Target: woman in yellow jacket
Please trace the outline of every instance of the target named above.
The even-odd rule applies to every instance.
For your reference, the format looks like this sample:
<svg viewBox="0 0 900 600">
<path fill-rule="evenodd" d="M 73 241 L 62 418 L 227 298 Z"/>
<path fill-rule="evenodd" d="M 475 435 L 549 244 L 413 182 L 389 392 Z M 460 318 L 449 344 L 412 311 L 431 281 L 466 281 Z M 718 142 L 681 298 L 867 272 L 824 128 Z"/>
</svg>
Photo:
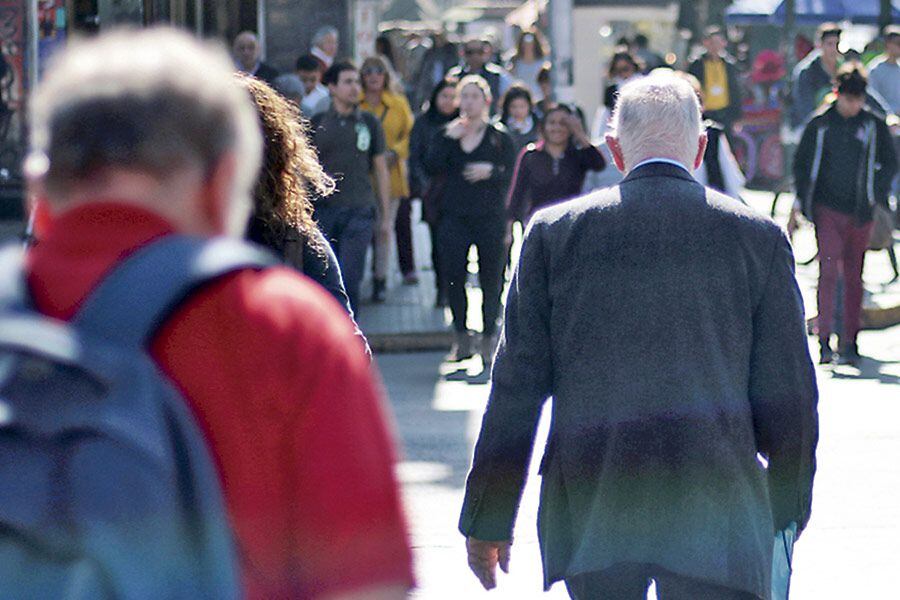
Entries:
<svg viewBox="0 0 900 600">
<path fill-rule="evenodd" d="M 365 59 L 360 70 L 362 85 L 360 108 L 375 115 L 381 121 L 384 131 L 391 178 L 391 198 L 389 219 L 395 223 L 400 268 L 406 284 L 418 283 L 413 258 L 409 200 L 409 188 L 406 163 L 409 153 L 409 142 L 414 118 L 407 100 L 402 93 L 392 90 L 390 70 L 384 60 L 377 56 Z M 373 302 L 383 302 L 390 259 L 391 233 L 376 233 L 373 290 Z"/>
</svg>

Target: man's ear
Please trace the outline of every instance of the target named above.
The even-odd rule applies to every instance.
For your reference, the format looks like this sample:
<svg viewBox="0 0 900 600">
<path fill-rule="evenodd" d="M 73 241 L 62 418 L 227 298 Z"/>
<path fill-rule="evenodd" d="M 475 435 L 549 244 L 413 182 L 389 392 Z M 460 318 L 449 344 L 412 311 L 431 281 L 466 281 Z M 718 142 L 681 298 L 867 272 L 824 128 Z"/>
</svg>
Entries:
<svg viewBox="0 0 900 600">
<path fill-rule="evenodd" d="M 708 137 L 705 131 L 699 136 L 698 145 L 698 151 L 696 156 L 694 160 L 693 170 L 697 170 L 703 161 L 705 152 L 708 142 Z"/>
<path fill-rule="evenodd" d="M 199 209 L 211 231 L 216 234 L 228 234 L 232 209 L 233 188 L 235 184 L 236 158 L 231 152 L 222 156 L 209 172 L 199 191 Z"/>
<path fill-rule="evenodd" d="M 613 158 L 613 160 L 616 166 L 621 172 L 625 173 L 625 167 L 624 158 L 619 141 L 616 137 L 610 135 L 606 135 L 605 138 L 607 145 Z"/>
</svg>

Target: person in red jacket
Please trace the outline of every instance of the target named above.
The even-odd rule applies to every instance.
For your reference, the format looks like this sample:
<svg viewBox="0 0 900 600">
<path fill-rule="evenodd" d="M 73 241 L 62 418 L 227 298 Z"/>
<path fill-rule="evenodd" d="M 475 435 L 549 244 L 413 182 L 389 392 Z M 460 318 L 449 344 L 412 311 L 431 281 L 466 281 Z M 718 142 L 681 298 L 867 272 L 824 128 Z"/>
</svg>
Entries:
<svg viewBox="0 0 900 600">
<path fill-rule="evenodd" d="M 278 267 L 262 271 L 244 270 L 228 275 L 194 293 L 162 325 L 148 347 L 153 358 L 186 398 L 201 427 L 215 459 L 238 548 L 244 597 L 252 599 L 400 599 L 414 583 L 407 530 L 393 469 L 396 458 L 383 391 L 346 314 L 330 296 L 291 269 Z M 228 56 L 172 29 L 110 34 L 72 46 L 56 58 L 32 101 L 32 149 L 28 162 L 30 191 L 43 215 L 37 243 L 28 254 L 28 283 L 37 309 L 51 317 L 71 319 L 85 298 L 114 265 L 149 242 L 173 234 L 200 236 L 239 235 L 249 217 L 249 198 L 261 157 L 261 139 L 253 107 L 245 91 L 233 82 Z"/>
</svg>

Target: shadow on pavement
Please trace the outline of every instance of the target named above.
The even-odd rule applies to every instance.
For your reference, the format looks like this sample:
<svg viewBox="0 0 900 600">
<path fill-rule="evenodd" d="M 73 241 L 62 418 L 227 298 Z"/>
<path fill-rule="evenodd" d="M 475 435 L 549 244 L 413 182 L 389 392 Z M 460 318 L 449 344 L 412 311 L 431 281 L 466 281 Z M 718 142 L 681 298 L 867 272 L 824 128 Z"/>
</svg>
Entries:
<svg viewBox="0 0 900 600">
<path fill-rule="evenodd" d="M 900 376 L 890 373 L 885 372 L 885 367 L 900 364 L 900 361 L 884 361 L 863 356 L 856 367 L 848 366 L 836 366 L 832 372 L 832 378 L 836 379 L 851 380 L 870 380 L 877 381 L 883 384 L 891 384 L 896 385 L 900 384 Z"/>
</svg>

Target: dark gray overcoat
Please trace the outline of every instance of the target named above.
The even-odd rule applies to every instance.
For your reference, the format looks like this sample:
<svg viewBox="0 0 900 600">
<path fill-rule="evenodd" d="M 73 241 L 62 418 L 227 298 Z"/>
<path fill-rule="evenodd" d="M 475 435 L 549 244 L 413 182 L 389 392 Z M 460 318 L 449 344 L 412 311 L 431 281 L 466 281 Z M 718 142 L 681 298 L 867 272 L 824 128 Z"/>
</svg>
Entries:
<svg viewBox="0 0 900 600">
<path fill-rule="evenodd" d="M 803 528 L 809 517 L 817 438 L 817 388 L 806 340 L 802 302 L 793 272 L 794 262 L 789 242 L 776 224 L 734 200 L 700 185 L 684 170 L 672 164 L 652 163 L 636 168 L 619 185 L 536 213 L 527 231 L 519 264 L 509 292 L 490 396 L 476 448 L 459 526 L 463 534 L 486 540 L 510 540 L 542 404 L 553 396 L 550 436 L 539 470 L 542 476 L 538 526 L 546 586 L 573 574 L 602 570 L 620 562 L 652 563 L 676 573 L 769 598 L 773 532 L 794 520 Z M 766 470 L 757 454 L 769 460 Z"/>
</svg>

